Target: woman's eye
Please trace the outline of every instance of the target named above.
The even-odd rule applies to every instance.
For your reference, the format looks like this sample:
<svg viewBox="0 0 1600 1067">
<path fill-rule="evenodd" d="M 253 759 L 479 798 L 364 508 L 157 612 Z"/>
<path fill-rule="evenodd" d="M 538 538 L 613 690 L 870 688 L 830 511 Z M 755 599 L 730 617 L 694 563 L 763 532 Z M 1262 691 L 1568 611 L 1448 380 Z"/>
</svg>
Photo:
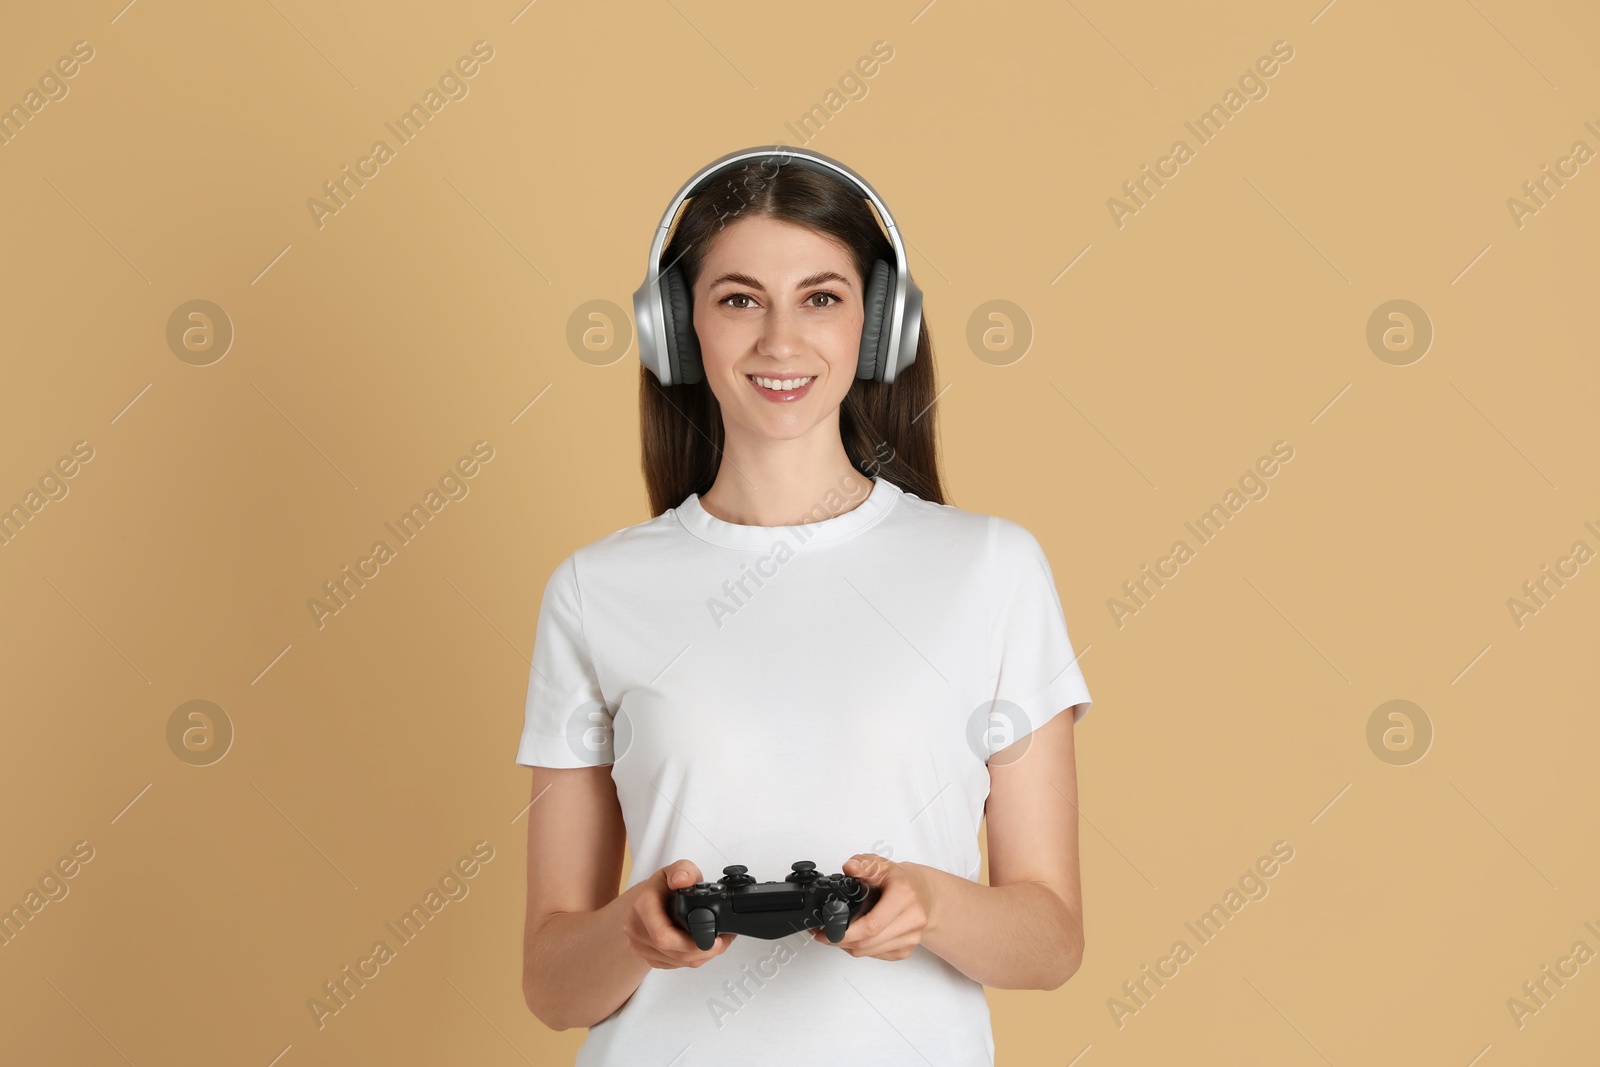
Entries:
<svg viewBox="0 0 1600 1067">
<path fill-rule="evenodd" d="M 828 292 L 820 292 L 811 295 L 807 300 L 809 306 L 816 308 L 829 307 L 842 303 L 842 299 L 834 293 Z M 754 305 L 750 303 L 735 303 L 739 301 L 748 301 L 753 302 L 754 298 L 750 294 L 742 293 L 735 293 L 721 299 L 719 303 L 741 311 Z M 823 303 L 816 303 L 817 298 L 825 298 L 827 302 Z"/>
</svg>

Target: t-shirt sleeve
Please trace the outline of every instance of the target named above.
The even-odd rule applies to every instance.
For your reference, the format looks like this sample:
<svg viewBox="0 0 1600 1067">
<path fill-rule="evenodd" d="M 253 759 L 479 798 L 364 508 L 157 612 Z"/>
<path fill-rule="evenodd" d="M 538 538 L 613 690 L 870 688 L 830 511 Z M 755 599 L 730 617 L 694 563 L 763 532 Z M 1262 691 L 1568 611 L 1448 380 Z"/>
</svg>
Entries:
<svg viewBox="0 0 1600 1067">
<path fill-rule="evenodd" d="M 585 634 L 575 558 L 570 555 L 553 570 L 544 590 L 538 617 L 525 708 L 525 721 L 516 758 L 517 764 L 557 768 L 593 767 L 613 763 L 612 715 L 605 702 Z"/>
<path fill-rule="evenodd" d="M 1016 720 L 1005 724 L 1011 742 L 1025 736 L 1068 708 L 1074 708 L 1074 722 L 1081 720 L 1093 703 L 1072 645 L 1051 569 L 1041 544 L 1025 527 L 997 517 L 989 535 L 999 582 L 998 601 L 991 631 L 990 660 L 996 679 L 994 714 Z"/>
</svg>

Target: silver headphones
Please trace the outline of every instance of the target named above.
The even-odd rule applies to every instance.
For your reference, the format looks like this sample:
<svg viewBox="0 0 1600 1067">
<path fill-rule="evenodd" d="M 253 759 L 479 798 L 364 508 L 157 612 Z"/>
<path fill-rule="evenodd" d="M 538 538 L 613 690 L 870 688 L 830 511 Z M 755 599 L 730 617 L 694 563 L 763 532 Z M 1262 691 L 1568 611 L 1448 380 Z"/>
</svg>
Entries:
<svg viewBox="0 0 1600 1067">
<path fill-rule="evenodd" d="M 724 172 L 753 160 L 772 159 L 774 169 L 793 164 L 840 179 L 857 188 L 875 206 L 895 251 L 895 264 L 876 259 L 865 282 L 863 326 L 856 378 L 888 383 L 915 360 L 922 320 L 923 293 L 909 275 L 905 246 L 890 211 L 869 184 L 843 164 L 815 152 L 783 145 L 737 151 L 715 161 L 686 182 L 671 202 L 652 241 L 646 278 L 633 296 L 641 361 L 664 387 L 703 381 L 700 347 L 692 323 L 692 294 L 676 262 L 662 270 L 659 261 L 682 202 L 708 188 Z"/>
</svg>

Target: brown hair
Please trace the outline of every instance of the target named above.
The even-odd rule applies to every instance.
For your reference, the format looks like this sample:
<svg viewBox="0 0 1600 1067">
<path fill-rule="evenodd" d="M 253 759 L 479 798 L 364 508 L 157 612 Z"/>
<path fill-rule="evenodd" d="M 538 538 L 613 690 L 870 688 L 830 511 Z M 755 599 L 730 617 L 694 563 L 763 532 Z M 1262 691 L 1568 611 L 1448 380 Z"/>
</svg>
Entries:
<svg viewBox="0 0 1600 1067">
<path fill-rule="evenodd" d="M 713 186 L 686 201 L 661 263 L 678 265 L 692 293 L 714 237 L 736 216 L 769 217 L 806 227 L 841 243 L 851 253 L 863 284 L 875 259 L 895 264 L 894 250 L 868 201 L 842 181 L 799 166 L 777 166 L 770 159 L 752 161 L 723 175 Z M 892 384 L 855 379 L 840 407 L 841 440 L 853 467 L 869 476 L 879 474 L 907 492 L 933 503 L 945 504 L 936 450 L 935 373 L 930 332 L 924 315 L 914 364 L 901 370 Z M 640 366 L 641 461 L 653 517 L 681 504 L 692 493 L 706 493 L 715 481 L 725 439 L 720 407 L 706 379 L 693 384 L 662 386 L 651 371 Z"/>
</svg>

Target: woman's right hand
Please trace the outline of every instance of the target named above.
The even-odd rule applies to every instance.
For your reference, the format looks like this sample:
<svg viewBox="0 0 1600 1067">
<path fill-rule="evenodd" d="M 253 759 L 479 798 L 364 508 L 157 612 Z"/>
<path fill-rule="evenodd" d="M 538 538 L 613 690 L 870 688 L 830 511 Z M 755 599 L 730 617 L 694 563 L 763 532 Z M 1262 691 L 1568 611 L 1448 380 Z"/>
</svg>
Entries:
<svg viewBox="0 0 1600 1067">
<path fill-rule="evenodd" d="M 633 952 L 645 960 L 654 968 L 669 969 L 685 967 L 696 968 L 725 951 L 736 935 L 719 933 L 712 949 L 701 951 L 686 931 L 675 925 L 667 910 L 672 892 L 701 882 L 701 871 L 692 861 L 683 859 L 659 870 L 650 878 L 628 890 L 632 897 L 623 926 L 623 931 Z"/>
</svg>

